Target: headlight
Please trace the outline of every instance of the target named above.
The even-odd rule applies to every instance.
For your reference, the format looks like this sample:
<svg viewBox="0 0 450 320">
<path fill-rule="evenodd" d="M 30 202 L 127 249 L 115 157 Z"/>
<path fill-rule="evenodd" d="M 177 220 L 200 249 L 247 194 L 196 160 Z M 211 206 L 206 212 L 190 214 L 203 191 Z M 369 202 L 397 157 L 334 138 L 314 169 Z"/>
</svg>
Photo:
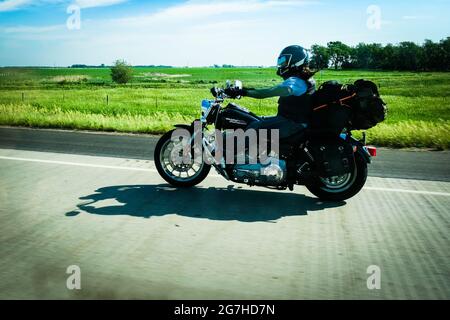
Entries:
<svg viewBox="0 0 450 320">
<path fill-rule="evenodd" d="M 201 119 L 200 117 L 201 122 L 206 122 L 207 117 L 211 109 L 212 105 L 212 101 L 208 100 L 202 100 L 201 107 Z"/>
</svg>

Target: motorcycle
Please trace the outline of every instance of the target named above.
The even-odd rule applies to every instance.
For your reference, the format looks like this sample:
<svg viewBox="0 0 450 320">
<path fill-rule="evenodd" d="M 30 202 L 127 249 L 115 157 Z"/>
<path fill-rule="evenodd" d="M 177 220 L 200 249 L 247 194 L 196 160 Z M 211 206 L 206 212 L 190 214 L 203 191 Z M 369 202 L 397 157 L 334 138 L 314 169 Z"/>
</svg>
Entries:
<svg viewBox="0 0 450 320">
<path fill-rule="evenodd" d="M 212 166 L 227 180 L 252 186 L 261 186 L 281 190 L 293 190 L 294 185 L 304 185 L 313 194 L 322 200 L 333 201 L 343 201 L 356 195 L 364 186 L 368 173 L 368 166 L 372 156 L 376 156 L 376 148 L 365 145 L 365 135 L 362 140 L 355 139 L 351 133 L 351 128 L 344 128 L 341 134 L 335 137 L 317 137 L 302 126 L 287 137 L 280 139 L 276 152 L 268 150 L 264 161 L 250 159 L 248 145 L 243 152 L 245 161 L 236 161 L 239 151 L 234 151 L 234 161 L 225 161 L 225 147 L 217 141 L 221 134 L 223 138 L 232 131 L 240 130 L 246 132 L 247 127 L 256 121 L 261 121 L 265 119 L 234 103 L 223 104 L 227 97 L 224 87 L 210 89 L 215 99 L 202 101 L 202 112 L 200 120 L 194 121 L 191 125 L 179 124 L 160 138 L 155 149 L 154 160 L 158 172 L 165 181 L 176 187 L 192 187 L 203 181 L 208 175 Z M 174 154 L 181 156 L 181 150 L 187 150 L 187 161 L 174 161 Z M 234 86 L 242 89 L 242 82 L 236 81 Z M 215 128 L 215 134 L 211 134 L 209 128 L 213 124 Z M 193 156 L 200 151 L 203 157 Z M 183 138 L 175 132 L 181 130 Z M 228 81 L 226 87 L 231 86 Z"/>
</svg>

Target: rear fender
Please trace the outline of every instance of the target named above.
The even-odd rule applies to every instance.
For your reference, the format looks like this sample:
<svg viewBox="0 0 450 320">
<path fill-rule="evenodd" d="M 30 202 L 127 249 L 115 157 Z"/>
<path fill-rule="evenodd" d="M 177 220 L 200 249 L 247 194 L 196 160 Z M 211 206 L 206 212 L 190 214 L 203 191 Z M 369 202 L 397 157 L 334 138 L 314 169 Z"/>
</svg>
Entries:
<svg viewBox="0 0 450 320">
<path fill-rule="evenodd" d="M 371 163 L 371 157 L 369 153 L 366 149 L 364 144 L 352 137 L 348 137 L 347 140 L 347 142 L 348 140 L 355 149 L 356 146 L 356 153 L 358 153 L 367 163 Z"/>
</svg>

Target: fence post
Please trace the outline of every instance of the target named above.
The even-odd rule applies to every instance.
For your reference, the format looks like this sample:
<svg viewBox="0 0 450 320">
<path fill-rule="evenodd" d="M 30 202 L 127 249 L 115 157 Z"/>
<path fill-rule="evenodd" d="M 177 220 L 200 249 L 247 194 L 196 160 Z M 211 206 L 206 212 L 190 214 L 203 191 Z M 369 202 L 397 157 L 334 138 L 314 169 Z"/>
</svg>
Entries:
<svg viewBox="0 0 450 320">
<path fill-rule="evenodd" d="M 108 106 L 109 102 L 109 96 L 107 93 L 106 99 L 106 103 Z"/>
<path fill-rule="evenodd" d="M 24 100 L 24 92 L 22 92 L 22 103 Z"/>
</svg>

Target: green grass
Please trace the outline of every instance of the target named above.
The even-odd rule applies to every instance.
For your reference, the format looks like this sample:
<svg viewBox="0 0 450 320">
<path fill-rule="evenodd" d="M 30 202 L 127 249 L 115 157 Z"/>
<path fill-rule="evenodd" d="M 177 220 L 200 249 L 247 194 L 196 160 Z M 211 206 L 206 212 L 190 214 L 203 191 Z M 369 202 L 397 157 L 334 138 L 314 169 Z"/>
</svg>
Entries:
<svg viewBox="0 0 450 320">
<path fill-rule="evenodd" d="M 164 68 L 135 68 L 133 84 L 117 85 L 111 82 L 108 68 L 88 69 L 48 68 L 0 68 L 0 124 L 39 127 L 102 130 L 128 132 L 160 133 L 170 130 L 175 123 L 188 123 L 199 116 L 201 99 L 210 98 L 209 88 L 215 85 L 222 85 L 227 80 L 241 79 L 246 86 L 253 87 L 271 86 L 279 81 L 272 68 L 260 69 Z M 318 73 L 315 77 L 319 84 L 326 80 L 335 79 L 347 84 L 359 78 L 369 79 L 378 83 L 383 99 L 388 103 L 389 113 L 387 121 L 368 131 L 368 141 L 379 146 L 402 147 L 424 147 L 440 149 L 450 149 L 450 73 L 373 72 L 369 71 L 330 71 Z M 275 114 L 277 109 L 277 99 L 257 100 L 245 97 L 238 103 L 261 115 Z"/>
</svg>

